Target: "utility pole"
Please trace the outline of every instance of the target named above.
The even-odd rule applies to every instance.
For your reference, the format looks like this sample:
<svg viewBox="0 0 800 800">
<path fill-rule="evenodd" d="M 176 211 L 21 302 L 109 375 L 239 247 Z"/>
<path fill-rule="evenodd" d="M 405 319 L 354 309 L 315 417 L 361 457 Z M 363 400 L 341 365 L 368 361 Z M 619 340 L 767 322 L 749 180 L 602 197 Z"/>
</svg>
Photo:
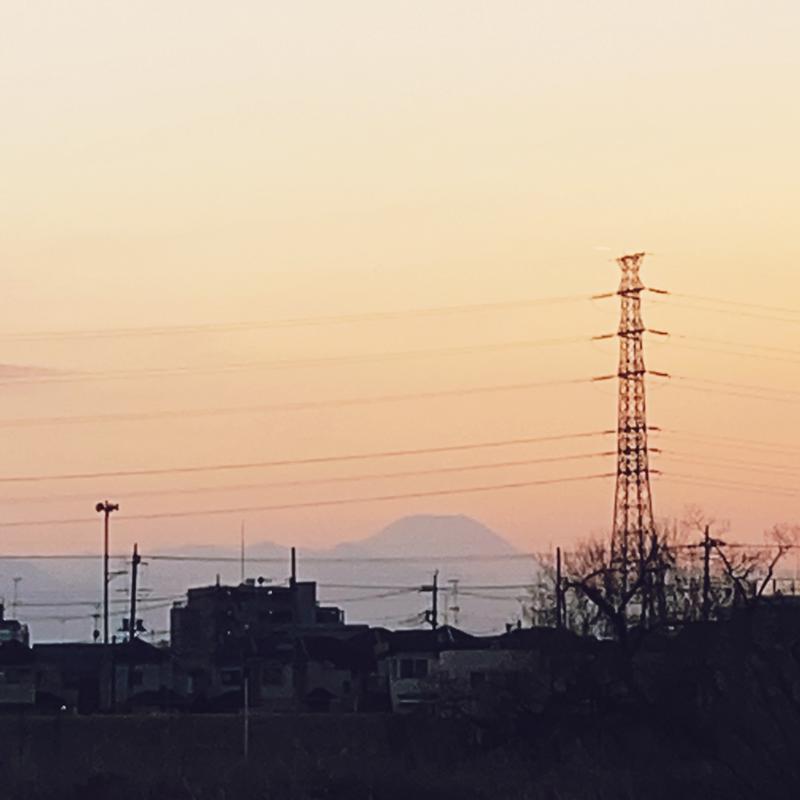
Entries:
<svg viewBox="0 0 800 800">
<path fill-rule="evenodd" d="M 95 510 L 104 515 L 103 565 L 103 641 L 104 645 L 109 645 L 109 584 L 110 580 L 109 571 L 109 519 L 112 512 L 119 510 L 119 504 L 113 504 L 107 501 L 97 503 Z"/>
<path fill-rule="evenodd" d="M 19 599 L 19 585 L 22 581 L 22 577 L 13 577 L 13 582 L 12 614 L 13 619 L 17 619 L 17 610 Z"/>
<path fill-rule="evenodd" d="M 556 610 L 556 628 L 561 629 L 564 625 L 564 600 L 562 570 L 562 558 L 561 547 L 556 547 L 556 567 L 555 588 Z"/>
<path fill-rule="evenodd" d="M 250 693 L 250 687 L 249 672 L 246 666 L 243 672 L 243 753 L 244 761 L 247 762 L 249 758 L 250 728 L 250 714 L 249 707 L 250 701 L 249 697 Z"/>
<path fill-rule="evenodd" d="M 134 683 L 135 667 L 133 647 L 132 647 L 135 637 L 137 623 L 136 618 L 137 588 L 138 570 L 141 560 L 138 551 L 138 544 L 134 543 L 131 565 L 131 586 L 130 617 L 128 623 L 128 643 L 129 651 L 128 656 L 127 679 L 127 699 L 130 700 L 134 689 Z"/>
<path fill-rule="evenodd" d="M 141 558 L 138 551 L 138 544 L 134 544 L 131 566 L 131 594 L 128 643 L 132 643 L 135 637 L 137 622 L 136 613 L 138 568 L 141 563 Z"/>
<path fill-rule="evenodd" d="M 457 579 L 449 579 L 448 583 L 450 584 L 450 604 L 449 611 L 451 611 L 453 615 L 452 619 L 454 627 L 458 628 L 459 624 L 460 605 L 459 604 L 459 586 L 460 580 L 456 578 Z"/>
<path fill-rule="evenodd" d="M 100 637 L 99 624 L 101 614 L 100 609 L 100 604 L 96 604 L 95 611 L 92 615 L 93 623 L 92 639 L 95 644 Z"/>
<path fill-rule="evenodd" d="M 420 592 L 431 593 L 431 608 L 425 611 L 425 620 L 431 627 L 435 631 L 438 627 L 438 578 L 439 572 L 438 569 L 434 572 L 432 584 L 423 585 L 420 589 Z"/>
<path fill-rule="evenodd" d="M 703 575 L 702 604 L 701 617 L 703 622 L 708 622 L 710 618 L 711 594 L 710 561 L 711 551 L 716 547 L 720 547 L 724 545 L 724 541 L 710 537 L 710 525 L 705 525 L 703 541 L 700 546 L 703 548 Z"/>
</svg>

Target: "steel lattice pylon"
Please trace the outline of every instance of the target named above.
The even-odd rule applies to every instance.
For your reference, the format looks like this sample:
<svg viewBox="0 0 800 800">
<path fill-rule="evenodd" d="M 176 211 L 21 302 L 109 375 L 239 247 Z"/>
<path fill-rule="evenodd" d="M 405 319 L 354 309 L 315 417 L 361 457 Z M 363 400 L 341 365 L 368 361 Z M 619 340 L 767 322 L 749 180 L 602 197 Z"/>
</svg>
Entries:
<svg viewBox="0 0 800 800">
<path fill-rule="evenodd" d="M 621 297 L 619 372 L 617 475 L 612 543 L 613 555 L 620 565 L 623 593 L 627 588 L 632 564 L 642 559 L 654 529 L 648 450 L 648 433 L 646 415 L 645 379 L 646 372 L 643 351 L 643 335 L 645 331 L 641 314 L 641 293 L 645 288 L 638 275 L 645 253 L 637 253 L 616 259 L 623 273 L 618 293 Z"/>
</svg>

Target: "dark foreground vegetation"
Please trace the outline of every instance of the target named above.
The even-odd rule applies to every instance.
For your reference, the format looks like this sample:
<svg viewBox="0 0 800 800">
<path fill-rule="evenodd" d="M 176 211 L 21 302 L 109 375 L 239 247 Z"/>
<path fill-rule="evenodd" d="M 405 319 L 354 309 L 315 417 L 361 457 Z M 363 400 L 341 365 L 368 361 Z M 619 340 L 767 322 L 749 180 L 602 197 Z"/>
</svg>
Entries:
<svg viewBox="0 0 800 800">
<path fill-rule="evenodd" d="M 12 800 L 303 800 L 319 799 L 364 800 L 507 798 L 511 800 L 623 800 L 692 798 L 735 800 L 795 797 L 800 791 L 800 611 L 791 604 L 767 604 L 746 610 L 728 622 L 689 626 L 677 635 L 649 638 L 631 657 L 612 644 L 597 644 L 596 653 L 581 670 L 539 682 L 533 673 L 528 684 L 498 694 L 473 714 L 449 715 L 444 705 L 437 716 L 372 714 L 350 715 L 273 715 L 252 717 L 249 761 L 242 758 L 242 717 L 233 715 L 159 716 L 7 716 L 0 718 L 2 797 Z"/>
</svg>

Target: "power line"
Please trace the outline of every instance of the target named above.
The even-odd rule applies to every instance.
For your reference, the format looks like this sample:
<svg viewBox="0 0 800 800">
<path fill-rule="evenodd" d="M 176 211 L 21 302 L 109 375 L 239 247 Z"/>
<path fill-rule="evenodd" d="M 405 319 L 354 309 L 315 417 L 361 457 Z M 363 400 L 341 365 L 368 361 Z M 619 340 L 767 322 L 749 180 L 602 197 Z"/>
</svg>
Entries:
<svg viewBox="0 0 800 800">
<path fill-rule="evenodd" d="M 463 591 L 464 596 L 484 600 L 508 603 L 517 603 L 521 600 L 528 599 L 524 596 L 507 596 L 487 594 L 487 593 L 474 592 L 468 591 Z M 462 594 L 461 589 L 458 594 Z"/>
<path fill-rule="evenodd" d="M 685 475 L 677 473 L 668 472 L 662 474 L 660 480 L 687 484 L 694 486 L 702 486 L 710 488 L 716 488 L 736 490 L 740 492 L 745 489 L 752 493 L 771 494 L 785 496 L 797 496 L 798 492 L 790 487 L 778 487 L 774 485 L 755 484 L 748 481 L 740 481 L 725 479 L 708 478 L 708 476 Z"/>
<path fill-rule="evenodd" d="M 470 387 L 413 393 L 379 395 L 371 397 L 356 397 L 317 401 L 302 401 L 279 404 L 256 405 L 231 408 L 216 408 L 173 410 L 146 412 L 128 412 L 90 415 L 38 417 L 28 417 L 0 419 L 0 428 L 14 428 L 77 424 L 89 424 L 123 422 L 139 422 L 163 419 L 185 419 L 190 418 L 314 410 L 324 408 L 358 406 L 444 398 L 507 392 L 524 391 L 541 388 L 592 383 L 592 378 L 570 379 Z"/>
<path fill-rule="evenodd" d="M 372 601 L 400 597 L 418 593 L 419 587 L 413 587 L 400 590 L 385 592 L 357 597 L 341 598 L 333 598 L 322 602 L 341 603 L 358 603 L 364 601 Z"/>
<path fill-rule="evenodd" d="M 227 333 L 286 327 L 300 327 L 370 322 L 409 318 L 507 310 L 545 305 L 553 305 L 591 300 L 592 295 L 573 295 L 567 296 L 471 304 L 439 306 L 395 311 L 383 311 L 336 315 L 301 317 L 239 323 L 207 323 L 192 325 L 163 326 L 19 332 L 0 333 L 0 339 L 20 341 L 120 338 L 153 336 Z"/>
<path fill-rule="evenodd" d="M 414 584 L 401 585 L 347 584 L 317 583 L 318 587 L 324 589 L 383 590 L 406 590 L 418 592 L 421 586 Z M 472 585 L 463 583 L 463 581 L 459 581 L 459 590 L 463 587 L 469 590 L 518 590 L 530 587 L 531 583 L 519 584 L 502 584 L 480 585 Z M 445 587 L 441 587 L 439 591 L 444 592 L 448 591 Z M 336 602 L 340 602 L 337 598 Z M 432 557 L 425 557 L 429 559 Z"/>
<path fill-rule="evenodd" d="M 680 334 L 670 334 L 671 344 L 677 344 L 684 349 L 732 356 L 776 361 L 784 363 L 800 363 L 800 351 L 789 348 L 768 347 L 761 345 L 754 345 L 711 338 L 697 337 Z M 710 347 L 694 344 L 694 342 L 704 342 L 722 345 L 722 347 Z M 799 358 L 794 358 L 774 354 L 777 353 L 793 354 Z"/>
<path fill-rule="evenodd" d="M 47 621 L 64 623 L 69 622 L 85 621 L 93 618 L 95 614 L 87 613 L 82 614 L 58 615 L 32 616 L 26 616 L 25 622 L 43 622 Z M 172 607 L 174 601 L 158 604 L 151 606 L 140 607 L 143 612 L 148 612 L 161 610 Z M 127 609 L 122 609 L 112 612 L 110 616 L 113 618 L 125 617 L 128 613 Z"/>
<path fill-rule="evenodd" d="M 791 454 L 800 453 L 800 447 L 788 446 L 782 443 L 763 441 L 731 436 L 710 434 L 706 432 L 683 431 L 679 429 L 665 428 L 658 428 L 659 432 L 668 436 L 673 436 L 679 439 L 694 441 L 700 441 L 707 440 L 715 443 L 722 447 L 752 450 L 753 451 Z"/>
<path fill-rule="evenodd" d="M 316 583 L 320 591 L 342 589 L 365 590 L 373 593 L 347 598 L 331 598 L 323 602 L 342 603 L 353 603 L 368 600 L 386 599 L 420 593 L 419 585 L 388 586 L 380 585 L 356 585 Z M 101 604 L 96 600 L 86 600 L 74 601 L 65 599 L 51 602 L 18 602 L 19 607 L 32 608 L 79 608 L 83 607 L 94 608 Z M 160 609 L 186 599 L 186 594 L 172 596 L 147 598 L 139 601 L 143 611 Z M 531 584 L 510 585 L 466 586 L 465 593 L 470 593 L 472 589 L 479 590 L 519 590 L 528 588 Z M 127 605 L 129 601 L 125 599 L 115 599 L 110 602 L 120 605 Z M 90 615 L 80 615 L 81 620 L 86 618 Z"/>
<path fill-rule="evenodd" d="M 677 375 L 670 373 L 669 378 L 673 380 L 682 381 L 692 383 L 707 384 L 710 386 L 735 389 L 739 389 L 748 391 L 770 393 L 793 395 L 800 395 L 800 389 L 794 389 L 764 386 L 765 385 L 743 384 L 735 382 L 722 381 L 704 378 L 700 378 L 689 376 Z"/>
<path fill-rule="evenodd" d="M 746 318 L 751 318 L 770 321 L 781 322 L 792 324 L 800 324 L 800 318 L 794 318 L 741 310 L 730 308 L 716 308 L 690 303 L 676 302 L 672 300 L 665 301 L 653 300 L 650 302 L 656 305 L 667 305 L 690 310 L 700 311 L 704 313 L 714 313 Z"/>
<path fill-rule="evenodd" d="M 800 356 L 800 350 L 792 348 L 774 346 L 709 337 L 703 337 L 685 334 L 677 334 L 670 332 L 668 338 L 674 338 L 740 348 L 762 350 L 770 352 L 795 355 Z"/>
<path fill-rule="evenodd" d="M 657 294 L 716 304 L 726 305 L 734 307 L 749 308 L 778 313 L 795 314 L 800 316 L 800 308 L 784 307 L 780 307 L 733 300 L 716 297 L 699 295 L 669 291 L 659 290 Z"/>
<path fill-rule="evenodd" d="M 419 477 L 431 475 L 451 474 L 573 461 L 614 456 L 614 451 L 601 451 L 599 452 L 505 461 L 393 472 L 374 473 L 285 481 L 264 482 L 223 486 L 209 486 L 196 488 L 156 490 L 145 490 L 123 493 L 114 493 L 117 499 L 136 497 L 189 495 L 275 488 L 297 487 L 401 478 Z M 33 502 L 37 504 L 92 499 L 96 497 L 96 493 L 75 495 L 52 495 L 33 497 L 0 498 L 0 504 L 21 504 Z"/>
<path fill-rule="evenodd" d="M 788 475 L 797 475 L 799 471 L 796 467 L 781 466 L 752 461 L 721 458 L 710 456 L 704 456 L 700 458 L 692 454 L 662 449 L 660 453 L 660 458 L 702 465 L 712 464 L 724 466 L 733 469 Z"/>
<path fill-rule="evenodd" d="M 135 469 L 98 472 L 67 473 L 47 475 L 0 476 L 0 483 L 12 483 L 79 480 L 197 473 L 281 467 L 414 456 L 418 455 L 465 451 L 590 438 L 613 435 L 615 430 L 599 430 L 586 432 L 559 434 L 447 445 L 354 453 L 337 455 L 250 462 L 228 463 L 208 465 Z"/>
<path fill-rule="evenodd" d="M 82 553 L 78 554 L 62 553 L 53 553 L 49 554 L 35 553 L 9 553 L 0 555 L 0 560 L 6 561 L 25 562 L 31 561 L 36 562 L 43 561 L 47 562 L 72 561 L 89 561 L 96 562 L 102 560 L 103 556 Z M 111 560 L 121 560 L 126 557 L 121 556 L 110 556 Z"/>
<path fill-rule="evenodd" d="M 120 518 L 119 522 L 210 516 L 339 506 L 343 505 L 393 501 L 397 500 L 480 493 L 527 488 L 535 486 L 595 480 L 614 477 L 614 472 L 589 475 L 468 487 L 457 489 L 445 489 L 355 498 L 343 498 L 295 503 L 184 511 L 175 511 L 132 515 Z M 90 521 L 85 518 L 0 522 L 0 528 L 55 526 L 80 524 L 85 526 Z"/>
<path fill-rule="evenodd" d="M 527 560 L 541 558 L 544 554 L 532 552 L 499 554 L 495 553 L 452 555 L 443 554 L 425 555 L 353 556 L 302 556 L 303 564 L 343 564 L 362 563 L 379 564 L 383 563 L 472 562 Z M 240 564 L 241 556 L 206 556 L 183 554 L 150 554 L 141 556 L 149 562 L 174 562 L 224 564 Z M 99 561 L 103 555 L 87 554 L 0 554 L 0 561 Z M 289 557 L 288 547 L 285 556 L 257 557 L 248 555 L 247 564 L 274 564 L 285 565 Z M 112 560 L 127 560 L 130 555 L 118 554 L 111 554 Z M 347 585 L 343 588 L 361 588 Z"/>
<path fill-rule="evenodd" d="M 20 601 L 16 604 L 21 607 L 32 608 L 86 607 L 99 607 L 102 603 L 96 599 L 95 600 L 77 601 L 69 601 L 65 600 L 49 602 L 26 602 Z M 148 603 L 157 603 L 174 602 L 183 599 L 186 595 L 177 595 L 166 597 L 148 597 L 139 600 L 139 605 L 146 610 Z M 112 604 L 127 606 L 130 602 L 128 598 L 117 598 L 110 601 Z"/>
<path fill-rule="evenodd" d="M 303 563 L 313 565 L 364 563 L 376 564 L 393 563 L 426 563 L 475 562 L 529 560 L 539 558 L 542 554 L 529 552 L 500 554 L 494 553 L 454 555 L 418 555 L 356 556 L 302 556 Z M 240 556 L 199 556 L 167 554 L 142 556 L 151 561 L 217 563 L 240 563 Z M 247 557 L 247 563 L 278 564 L 285 564 L 288 558 L 288 554 L 282 557 Z M 0 554 L 0 561 L 5 557 Z"/>
<path fill-rule="evenodd" d="M 419 591 L 419 585 L 394 585 L 372 584 L 347 584 L 321 583 L 317 582 L 318 589 L 335 590 L 352 590 L 375 591 Z"/>
<path fill-rule="evenodd" d="M 117 380 L 166 377 L 199 374 L 214 374 L 238 372 L 254 369 L 281 369 L 326 366 L 341 364 L 354 364 L 411 359 L 421 359 L 442 356 L 456 356 L 487 352 L 496 352 L 597 341 L 603 337 L 583 336 L 504 342 L 491 344 L 370 353 L 351 355 L 258 361 L 233 362 L 225 364 L 193 367 L 187 366 L 125 370 L 70 371 L 65 373 L 25 375 L 0 379 L 1 385 L 26 385 L 48 383 L 70 383 L 103 380 Z"/>
<path fill-rule="evenodd" d="M 675 388 L 706 393 L 711 393 L 743 398 L 785 403 L 800 403 L 800 390 L 776 388 L 746 384 L 740 384 L 671 374 L 666 376 L 676 382 L 664 384 Z"/>
</svg>

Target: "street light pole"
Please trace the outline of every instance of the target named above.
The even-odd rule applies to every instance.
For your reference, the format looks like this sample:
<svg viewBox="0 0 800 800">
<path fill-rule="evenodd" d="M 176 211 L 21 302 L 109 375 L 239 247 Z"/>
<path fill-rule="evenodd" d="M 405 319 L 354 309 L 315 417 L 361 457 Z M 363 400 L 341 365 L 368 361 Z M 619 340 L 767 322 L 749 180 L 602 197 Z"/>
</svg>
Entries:
<svg viewBox="0 0 800 800">
<path fill-rule="evenodd" d="M 109 641 L 109 583 L 110 579 L 109 574 L 109 519 L 112 512 L 119 510 L 119 504 L 113 504 L 106 500 L 96 505 L 96 512 L 104 514 L 104 538 L 103 561 L 103 641 L 104 645 L 108 645 Z"/>
</svg>

